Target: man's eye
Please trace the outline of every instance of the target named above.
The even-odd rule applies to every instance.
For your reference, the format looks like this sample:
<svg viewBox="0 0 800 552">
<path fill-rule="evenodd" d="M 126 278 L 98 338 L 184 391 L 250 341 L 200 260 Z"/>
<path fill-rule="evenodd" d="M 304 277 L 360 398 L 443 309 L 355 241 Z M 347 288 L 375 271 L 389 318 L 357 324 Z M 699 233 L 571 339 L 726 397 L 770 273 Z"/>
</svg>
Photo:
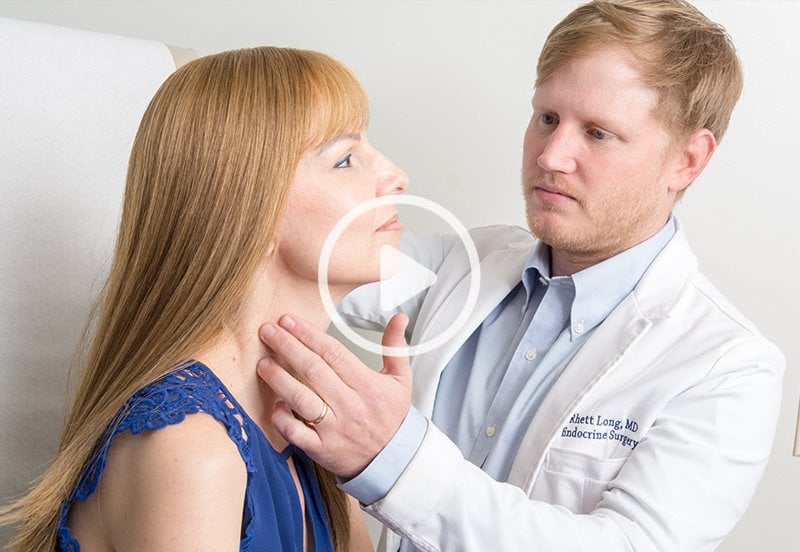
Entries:
<svg viewBox="0 0 800 552">
<path fill-rule="evenodd" d="M 349 168 L 351 165 L 351 158 L 352 154 L 348 153 L 340 159 L 335 163 L 334 168 Z"/>
<path fill-rule="evenodd" d="M 551 125 L 556 123 L 556 118 L 554 115 L 550 114 L 543 114 L 541 117 L 541 122 L 546 125 Z"/>
<path fill-rule="evenodd" d="M 592 129 L 588 132 L 596 139 L 599 140 L 604 140 L 608 138 L 609 134 L 605 132 L 598 129 Z"/>
</svg>

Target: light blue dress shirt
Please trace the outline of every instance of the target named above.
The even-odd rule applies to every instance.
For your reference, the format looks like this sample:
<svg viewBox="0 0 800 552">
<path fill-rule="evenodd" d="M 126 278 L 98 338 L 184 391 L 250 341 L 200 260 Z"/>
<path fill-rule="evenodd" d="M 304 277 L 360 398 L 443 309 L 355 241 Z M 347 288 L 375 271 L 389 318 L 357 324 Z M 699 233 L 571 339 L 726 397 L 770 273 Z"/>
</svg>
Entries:
<svg viewBox="0 0 800 552">
<path fill-rule="evenodd" d="M 565 367 L 596 328 L 632 291 L 650 264 L 676 232 L 672 217 L 664 228 L 647 240 L 609 259 L 570 276 L 550 277 L 549 247 L 538 242 L 525 266 L 519 283 L 473 333 L 452 358 L 442 373 L 434 404 L 433 421 L 461 450 L 465 458 L 499 481 L 506 480 L 521 441 L 541 403 Z M 364 504 L 376 502 L 386 495 L 410 462 L 423 440 L 427 425 L 423 416 L 413 406 L 396 435 L 362 473 L 340 486 Z M 402 550 L 411 549 L 406 541 Z"/>
</svg>

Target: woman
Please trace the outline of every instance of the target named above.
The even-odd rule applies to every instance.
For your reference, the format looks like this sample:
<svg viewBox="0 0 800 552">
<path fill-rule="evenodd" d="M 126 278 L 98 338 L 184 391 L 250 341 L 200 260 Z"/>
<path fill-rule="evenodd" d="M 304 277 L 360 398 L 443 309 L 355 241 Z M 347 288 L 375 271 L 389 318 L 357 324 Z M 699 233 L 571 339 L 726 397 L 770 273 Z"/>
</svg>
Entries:
<svg viewBox="0 0 800 552">
<path fill-rule="evenodd" d="M 39 483 L 27 496 L 4 510 L 3 522 L 21 522 L 12 550 L 371 550 L 360 511 L 336 486 L 332 476 L 315 467 L 302 452 L 287 445 L 269 422 L 276 398 L 259 379 L 254 366 L 265 352 L 256 334 L 259 326 L 290 310 L 325 327 L 329 323 L 317 291 L 317 259 L 328 232 L 347 211 L 370 198 L 404 191 L 406 175 L 369 144 L 364 133 L 368 118 L 367 98 L 354 76 L 338 62 L 319 52 L 264 47 L 221 53 L 196 60 L 177 70 L 159 89 L 145 113 L 131 154 L 120 231 L 113 265 L 101 299 L 92 340 L 56 458 Z M 356 219 L 339 238 L 329 266 L 331 295 L 338 299 L 359 284 L 379 279 L 379 247 L 399 244 L 399 227 L 393 207 L 383 207 Z M 311 423 L 325 423 L 326 408 Z"/>
</svg>

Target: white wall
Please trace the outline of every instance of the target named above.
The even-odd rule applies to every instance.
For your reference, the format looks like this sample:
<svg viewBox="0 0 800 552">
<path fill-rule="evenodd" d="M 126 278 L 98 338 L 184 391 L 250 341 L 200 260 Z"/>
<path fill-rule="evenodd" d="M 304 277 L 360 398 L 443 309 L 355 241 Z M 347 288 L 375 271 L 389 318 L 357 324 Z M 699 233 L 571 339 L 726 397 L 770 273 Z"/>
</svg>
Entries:
<svg viewBox="0 0 800 552">
<path fill-rule="evenodd" d="M 195 49 L 201 54 L 265 43 L 316 49 L 335 55 L 351 66 L 364 82 L 372 102 L 371 141 L 408 171 L 413 192 L 446 205 L 468 226 L 500 222 L 525 224 L 518 185 L 522 134 L 527 121 L 536 57 L 547 30 L 579 2 L 573 0 L 518 2 L 314 2 L 73 0 L 16 1 L 0 0 L 0 15 L 155 40 Z M 800 225 L 794 211 L 800 202 L 800 188 L 795 165 L 800 144 L 800 33 L 800 1 L 697 1 L 698 6 L 729 29 L 739 49 L 746 73 L 746 88 L 727 135 L 711 164 L 678 210 L 706 273 L 787 355 L 787 367 L 782 413 L 772 459 L 748 513 L 721 549 L 726 552 L 760 550 L 797 550 L 797 525 L 800 514 L 800 459 L 791 456 L 800 385 L 800 343 L 793 325 L 800 303 L 794 278 L 800 271 L 795 241 L 800 235 Z"/>
</svg>

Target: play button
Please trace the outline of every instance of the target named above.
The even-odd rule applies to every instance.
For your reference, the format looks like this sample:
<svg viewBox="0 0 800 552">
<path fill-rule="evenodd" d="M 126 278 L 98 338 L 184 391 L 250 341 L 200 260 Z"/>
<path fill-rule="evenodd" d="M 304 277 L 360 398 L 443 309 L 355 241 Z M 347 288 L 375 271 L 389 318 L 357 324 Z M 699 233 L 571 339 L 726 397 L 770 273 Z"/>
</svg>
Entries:
<svg viewBox="0 0 800 552">
<path fill-rule="evenodd" d="M 404 254 L 394 247 L 385 244 L 380 251 L 380 275 L 381 283 L 379 288 L 380 308 L 384 311 L 392 311 L 408 300 L 431 286 L 437 279 L 436 274 L 410 257 Z"/>
<path fill-rule="evenodd" d="M 409 356 L 426 353 L 444 344 L 461 330 L 476 305 L 481 276 L 480 264 L 476 248 L 467 230 L 452 213 L 440 205 L 421 197 L 404 194 L 373 198 L 353 208 L 335 224 L 322 247 L 318 267 L 318 284 L 323 306 L 331 321 L 343 335 L 354 344 L 368 351 L 385 356 Z M 328 266 L 334 245 L 346 227 L 359 217 L 374 209 L 390 206 L 408 205 L 429 211 L 443 220 L 450 226 L 454 234 L 463 245 L 463 251 L 469 263 L 470 270 L 461 282 L 468 284 L 463 304 L 447 303 L 446 308 L 449 317 L 443 325 L 443 332 L 433 335 L 424 334 L 423 339 L 402 347 L 391 347 L 370 341 L 348 326 L 337 311 L 328 288 Z M 425 266 L 393 247 L 384 245 L 379 252 L 380 258 L 380 280 L 377 291 L 380 297 L 375 297 L 375 310 L 380 309 L 385 315 L 401 309 L 407 301 L 428 288 L 437 281 L 437 276 Z"/>
</svg>

